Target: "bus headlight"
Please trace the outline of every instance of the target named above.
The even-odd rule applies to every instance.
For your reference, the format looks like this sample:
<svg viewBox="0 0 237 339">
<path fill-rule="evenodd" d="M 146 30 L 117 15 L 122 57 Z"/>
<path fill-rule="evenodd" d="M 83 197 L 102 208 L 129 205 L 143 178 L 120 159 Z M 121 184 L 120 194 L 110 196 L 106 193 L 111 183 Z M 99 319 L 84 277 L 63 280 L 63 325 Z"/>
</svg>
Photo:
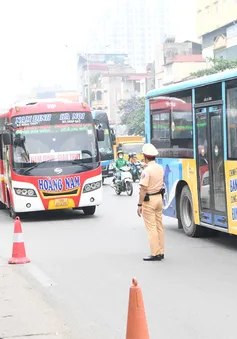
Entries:
<svg viewBox="0 0 237 339">
<path fill-rule="evenodd" d="M 97 182 L 90 183 L 85 185 L 83 191 L 83 193 L 85 193 L 93 191 L 99 189 L 101 186 L 101 181 L 97 181 Z"/>
<path fill-rule="evenodd" d="M 32 189 L 18 188 L 14 188 L 15 193 L 20 196 L 31 197 L 37 197 L 37 196 L 36 192 Z"/>
</svg>

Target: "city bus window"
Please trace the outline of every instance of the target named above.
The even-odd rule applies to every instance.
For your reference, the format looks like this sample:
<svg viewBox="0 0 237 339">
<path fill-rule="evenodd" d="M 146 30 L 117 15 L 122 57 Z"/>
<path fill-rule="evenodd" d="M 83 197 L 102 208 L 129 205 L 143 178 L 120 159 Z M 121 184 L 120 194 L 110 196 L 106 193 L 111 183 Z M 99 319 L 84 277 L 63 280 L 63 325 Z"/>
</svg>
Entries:
<svg viewBox="0 0 237 339">
<path fill-rule="evenodd" d="M 193 125 L 192 102 L 191 90 L 187 91 L 184 91 L 163 97 L 159 97 L 150 101 L 151 119 L 151 141 L 158 149 L 161 157 L 180 157 L 193 158 Z"/>
<path fill-rule="evenodd" d="M 154 112 L 152 116 L 152 138 L 158 140 L 170 140 L 170 112 L 164 113 L 157 111 L 158 112 Z"/>
<path fill-rule="evenodd" d="M 171 131 L 172 129 L 171 142 L 172 146 L 176 146 L 182 148 L 193 148 L 193 127 L 192 110 L 192 106 L 191 102 L 187 102 L 183 100 L 179 100 L 177 104 L 172 107 L 171 112 Z M 191 101 L 191 97 L 187 99 L 189 100 L 187 101 Z M 177 100 L 177 98 L 173 99 Z"/>
<path fill-rule="evenodd" d="M 226 90 L 227 88 L 226 95 L 227 122 L 228 138 L 228 158 L 233 159 L 237 159 L 237 81 L 235 80 L 227 82 Z"/>
<path fill-rule="evenodd" d="M 206 102 L 222 100 L 222 91 L 221 82 L 219 82 L 219 83 L 197 87 L 195 90 L 195 103 L 202 103 Z"/>
</svg>

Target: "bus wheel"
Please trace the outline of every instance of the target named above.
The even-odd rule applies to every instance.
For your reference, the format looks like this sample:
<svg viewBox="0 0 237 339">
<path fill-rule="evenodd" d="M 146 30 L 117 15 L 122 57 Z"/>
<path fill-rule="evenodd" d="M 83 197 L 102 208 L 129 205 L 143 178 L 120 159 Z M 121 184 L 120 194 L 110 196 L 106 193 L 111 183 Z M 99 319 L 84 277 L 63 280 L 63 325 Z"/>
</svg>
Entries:
<svg viewBox="0 0 237 339">
<path fill-rule="evenodd" d="M 94 214 L 96 210 L 96 206 L 87 206 L 89 207 L 84 207 L 83 210 L 84 214 L 90 216 L 90 215 L 94 215 Z"/>
<path fill-rule="evenodd" d="M 10 206 L 9 211 L 10 217 L 14 219 L 17 217 L 15 216 L 17 216 L 15 211 L 14 210 L 12 206 Z"/>
<path fill-rule="evenodd" d="M 182 224 L 184 231 L 185 232 L 187 236 L 194 237 L 199 237 L 202 235 L 203 231 L 203 227 L 199 226 L 194 223 L 193 206 L 192 198 L 191 193 L 187 185 L 182 189 L 180 200 L 180 220 Z"/>
<path fill-rule="evenodd" d="M 6 208 L 5 203 L 4 205 L 1 201 L 0 204 L 0 210 L 4 210 Z"/>
</svg>

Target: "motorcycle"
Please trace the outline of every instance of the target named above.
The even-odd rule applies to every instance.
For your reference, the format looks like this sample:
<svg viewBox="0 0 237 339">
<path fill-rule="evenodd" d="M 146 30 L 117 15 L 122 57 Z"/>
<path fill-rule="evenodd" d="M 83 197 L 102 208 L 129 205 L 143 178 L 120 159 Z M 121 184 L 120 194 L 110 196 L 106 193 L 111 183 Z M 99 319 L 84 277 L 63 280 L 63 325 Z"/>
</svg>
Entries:
<svg viewBox="0 0 237 339">
<path fill-rule="evenodd" d="M 132 181 L 133 183 L 132 175 L 130 171 L 130 167 L 128 166 L 124 166 L 120 168 L 121 176 L 121 180 L 120 180 L 117 178 L 115 178 L 114 186 L 113 187 L 117 195 L 119 195 L 123 192 L 126 192 L 128 196 L 132 196 L 133 192 L 133 188 Z"/>
<path fill-rule="evenodd" d="M 133 182 L 136 182 L 136 180 L 140 180 L 142 172 L 142 165 L 140 161 L 135 162 L 137 163 L 131 164 L 131 171 Z"/>
</svg>

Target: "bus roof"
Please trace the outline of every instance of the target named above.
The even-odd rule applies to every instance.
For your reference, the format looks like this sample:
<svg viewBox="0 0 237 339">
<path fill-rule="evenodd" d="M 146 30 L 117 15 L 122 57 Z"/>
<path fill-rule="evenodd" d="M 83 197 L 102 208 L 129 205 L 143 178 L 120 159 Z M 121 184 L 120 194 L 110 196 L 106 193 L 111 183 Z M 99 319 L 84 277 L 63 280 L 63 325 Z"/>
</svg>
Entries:
<svg viewBox="0 0 237 339">
<path fill-rule="evenodd" d="M 95 121 L 95 119 L 98 120 L 100 122 L 108 122 L 108 116 L 106 112 L 102 110 L 92 110 L 92 116 Z"/>
<path fill-rule="evenodd" d="M 171 85 L 160 87 L 160 88 L 149 91 L 146 96 L 147 99 L 154 97 L 171 93 L 183 90 L 191 89 L 197 87 L 203 86 L 209 84 L 216 83 L 222 81 L 231 79 L 237 77 L 237 68 L 234 69 L 225 71 L 215 74 L 201 77 Z"/>
<path fill-rule="evenodd" d="M 60 99 L 62 98 L 57 99 L 53 98 L 54 99 L 34 99 L 22 102 L 19 103 L 14 105 L 10 110 L 10 115 L 30 114 L 44 113 L 63 112 L 74 112 L 72 111 L 81 112 L 90 112 L 90 107 L 85 103 L 76 103 L 71 101 L 67 99 Z"/>
</svg>

